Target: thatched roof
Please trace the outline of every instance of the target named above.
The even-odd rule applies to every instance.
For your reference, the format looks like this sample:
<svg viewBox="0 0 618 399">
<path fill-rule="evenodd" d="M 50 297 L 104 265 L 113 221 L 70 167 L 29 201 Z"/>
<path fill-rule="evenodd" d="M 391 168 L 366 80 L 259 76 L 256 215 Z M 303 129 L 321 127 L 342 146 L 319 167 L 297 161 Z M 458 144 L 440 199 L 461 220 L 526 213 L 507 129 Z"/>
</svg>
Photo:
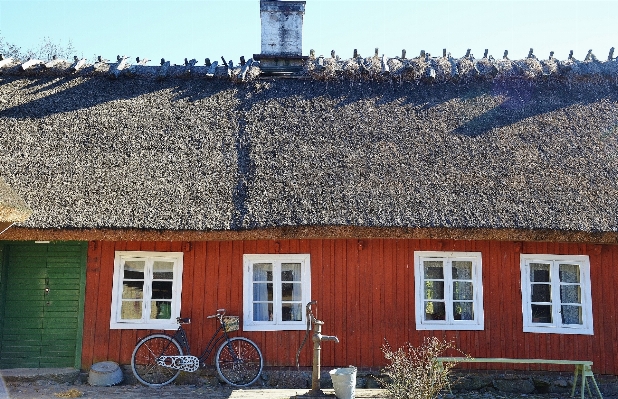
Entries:
<svg viewBox="0 0 618 399">
<path fill-rule="evenodd" d="M 218 72 L 211 78 L 182 66 L 184 73 L 161 73 L 162 66 L 115 73 L 93 66 L 74 73 L 68 69 L 8 67 L 0 77 L 0 173 L 35 212 L 21 227 L 25 229 L 93 229 L 110 232 L 121 230 L 195 232 L 265 231 L 269 229 L 315 229 L 317 236 L 328 227 L 340 233 L 349 229 L 434 229 L 438 231 L 534 231 L 603 234 L 611 241 L 618 237 L 618 62 L 535 60 L 509 61 L 510 69 L 490 68 L 507 60 L 444 59 L 387 60 L 388 70 L 346 72 L 327 68 L 359 60 L 310 60 L 303 79 L 259 79 L 256 64 L 245 70 L 245 80 Z M 413 63 L 433 64 L 434 72 L 414 73 Z M 445 63 L 456 66 L 446 77 Z M 541 66 L 531 73 L 521 65 Z M 383 66 L 383 61 L 374 57 L 375 65 Z"/>
<path fill-rule="evenodd" d="M 1 176 L 0 178 L 0 232 L 1 232 L 12 223 L 25 221 L 32 213 L 31 209 L 27 205 L 7 184 Z"/>
</svg>

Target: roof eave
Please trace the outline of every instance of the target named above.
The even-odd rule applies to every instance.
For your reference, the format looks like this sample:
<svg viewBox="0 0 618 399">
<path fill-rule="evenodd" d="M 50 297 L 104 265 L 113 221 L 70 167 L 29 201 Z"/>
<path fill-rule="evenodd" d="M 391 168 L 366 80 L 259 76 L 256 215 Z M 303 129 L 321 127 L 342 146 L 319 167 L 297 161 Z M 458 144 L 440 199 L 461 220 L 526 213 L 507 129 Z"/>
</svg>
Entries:
<svg viewBox="0 0 618 399">
<path fill-rule="evenodd" d="M 15 226 L 3 234 L 2 240 L 84 241 L 179 241 L 183 242 L 200 241 L 227 241 L 248 240 L 323 239 L 428 239 L 442 241 L 446 250 L 449 245 L 444 243 L 451 240 L 473 240 L 527 242 L 551 242 L 578 243 L 595 245 L 602 244 L 618 244 L 618 232 L 594 232 L 522 229 L 513 229 L 422 227 L 372 227 L 350 226 L 285 226 L 245 230 L 213 230 L 209 231 L 175 230 L 111 229 L 35 229 Z"/>
</svg>

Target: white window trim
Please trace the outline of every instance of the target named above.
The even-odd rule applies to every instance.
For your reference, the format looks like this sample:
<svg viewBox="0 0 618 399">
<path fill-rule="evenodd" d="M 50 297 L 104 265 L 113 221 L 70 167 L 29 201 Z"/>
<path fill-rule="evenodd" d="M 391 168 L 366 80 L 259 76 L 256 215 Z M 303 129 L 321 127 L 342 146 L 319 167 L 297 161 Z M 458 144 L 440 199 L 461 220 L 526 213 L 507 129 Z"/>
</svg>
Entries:
<svg viewBox="0 0 618 399">
<path fill-rule="evenodd" d="M 437 251 L 415 251 L 414 255 L 415 277 L 416 330 L 484 330 L 483 290 L 482 279 L 482 256 L 481 252 L 459 252 Z M 424 320 L 424 290 L 422 285 L 424 272 L 423 274 L 422 260 L 429 258 L 447 260 L 468 260 L 472 261 L 473 267 L 473 274 L 472 279 L 474 287 L 473 300 L 475 320 Z M 445 287 L 445 296 L 451 291 L 451 287 Z"/>
<path fill-rule="evenodd" d="M 173 330 L 177 329 L 176 317 L 180 317 L 183 263 L 183 252 L 125 251 L 116 251 L 115 254 L 111 308 L 110 329 L 144 329 Z M 169 320 L 151 320 L 145 317 L 150 313 L 143 311 L 144 318 L 141 320 L 130 320 L 132 321 L 121 320 L 120 311 L 122 288 L 121 261 L 124 258 L 137 259 L 143 259 L 147 260 L 147 264 L 151 263 L 154 259 L 174 261 L 174 278 L 172 288 L 171 317 Z M 147 286 L 144 293 L 144 307 L 150 307 L 149 299 L 151 291 L 150 286 Z M 146 281 L 151 283 L 151 276 L 146 276 Z"/>
<path fill-rule="evenodd" d="M 585 255 L 563 255 L 541 254 L 520 254 L 521 283 L 523 324 L 523 332 L 570 334 L 593 335 L 593 320 L 589 256 Z M 566 262 L 579 265 L 580 269 L 580 274 L 582 305 L 582 325 L 562 325 L 557 322 L 553 324 L 548 324 L 532 323 L 532 316 L 530 286 L 530 270 L 528 264 L 536 262 Z M 552 283 L 552 295 L 555 295 L 556 289 Z M 554 305 L 554 312 L 559 313 Z M 550 273 L 556 273 L 553 269 Z"/>
<path fill-rule="evenodd" d="M 304 311 L 304 306 L 311 301 L 311 279 L 310 258 L 310 254 L 245 254 L 243 257 L 244 276 L 243 277 L 243 330 L 248 331 L 272 331 L 295 330 L 306 330 L 306 315 Z M 277 266 L 283 263 L 301 263 L 301 269 L 302 301 L 303 308 L 301 321 L 278 321 L 278 308 L 277 303 L 281 301 L 279 297 L 279 290 L 275 289 L 273 293 L 274 307 L 274 313 L 273 321 L 253 321 L 253 263 L 272 263 Z"/>
</svg>

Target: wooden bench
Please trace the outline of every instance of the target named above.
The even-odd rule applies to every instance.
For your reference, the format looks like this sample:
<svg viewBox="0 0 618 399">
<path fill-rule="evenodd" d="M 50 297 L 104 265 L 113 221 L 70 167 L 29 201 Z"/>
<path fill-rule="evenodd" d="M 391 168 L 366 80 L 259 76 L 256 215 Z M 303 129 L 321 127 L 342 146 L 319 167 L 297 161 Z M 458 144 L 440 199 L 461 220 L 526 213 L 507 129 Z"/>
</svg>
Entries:
<svg viewBox="0 0 618 399">
<path fill-rule="evenodd" d="M 574 395 L 578 380 L 578 376 L 581 372 L 581 398 L 584 399 L 584 394 L 586 387 L 591 397 L 592 397 L 590 386 L 587 382 L 587 377 L 590 377 L 593 383 L 599 397 L 603 398 L 592 371 L 592 361 L 553 360 L 543 359 L 524 359 L 502 358 L 481 358 L 459 357 L 437 357 L 436 360 L 442 368 L 443 363 L 449 362 L 460 363 L 502 363 L 525 364 L 552 364 L 573 365 L 575 366 L 573 386 L 571 394 L 572 398 Z"/>
</svg>

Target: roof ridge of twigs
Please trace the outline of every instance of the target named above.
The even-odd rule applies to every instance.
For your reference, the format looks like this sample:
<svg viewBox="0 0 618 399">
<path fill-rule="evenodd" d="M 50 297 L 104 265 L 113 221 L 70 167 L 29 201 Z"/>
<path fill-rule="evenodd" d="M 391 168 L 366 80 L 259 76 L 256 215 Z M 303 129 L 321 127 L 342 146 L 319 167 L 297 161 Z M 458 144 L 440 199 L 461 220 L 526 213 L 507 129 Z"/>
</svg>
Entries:
<svg viewBox="0 0 618 399">
<path fill-rule="evenodd" d="M 355 50 L 352 58 L 344 59 L 331 52 L 331 57 L 316 56 L 312 50 L 301 72 L 293 76 L 318 80 L 385 80 L 412 81 L 422 83 L 463 82 L 474 80 L 515 79 L 535 80 L 544 79 L 618 79 L 618 57 L 614 57 L 614 48 L 612 47 L 606 60 L 599 60 L 590 50 L 583 61 L 575 59 L 572 50 L 567 60 L 558 60 L 551 51 L 549 58 L 544 60 L 537 58 L 531 48 L 527 57 L 519 60 L 508 59 L 508 51 L 500 58 L 489 57 L 486 49 L 483 58 L 475 58 L 469 49 L 462 58 L 454 58 L 444 50 L 442 56 L 434 57 L 424 51 L 416 58 L 407 58 L 404 49 L 401 57 L 378 56 L 378 50 L 372 57 L 361 57 Z M 113 78 L 132 77 L 158 79 L 179 77 L 192 78 L 212 78 L 227 79 L 238 82 L 255 80 L 263 76 L 259 62 L 241 57 L 241 62 L 237 65 L 222 58 L 222 64 L 205 59 L 204 65 L 199 65 L 195 59 L 185 61 L 184 65 L 171 65 L 169 61 L 161 60 L 160 65 L 147 65 L 149 60 L 136 58 L 134 63 L 126 56 L 118 56 L 114 63 L 100 57 L 92 65 L 85 59 L 61 60 L 55 58 L 48 62 L 37 60 L 20 61 L 0 56 L 0 75 L 33 76 L 107 76 Z"/>
</svg>

